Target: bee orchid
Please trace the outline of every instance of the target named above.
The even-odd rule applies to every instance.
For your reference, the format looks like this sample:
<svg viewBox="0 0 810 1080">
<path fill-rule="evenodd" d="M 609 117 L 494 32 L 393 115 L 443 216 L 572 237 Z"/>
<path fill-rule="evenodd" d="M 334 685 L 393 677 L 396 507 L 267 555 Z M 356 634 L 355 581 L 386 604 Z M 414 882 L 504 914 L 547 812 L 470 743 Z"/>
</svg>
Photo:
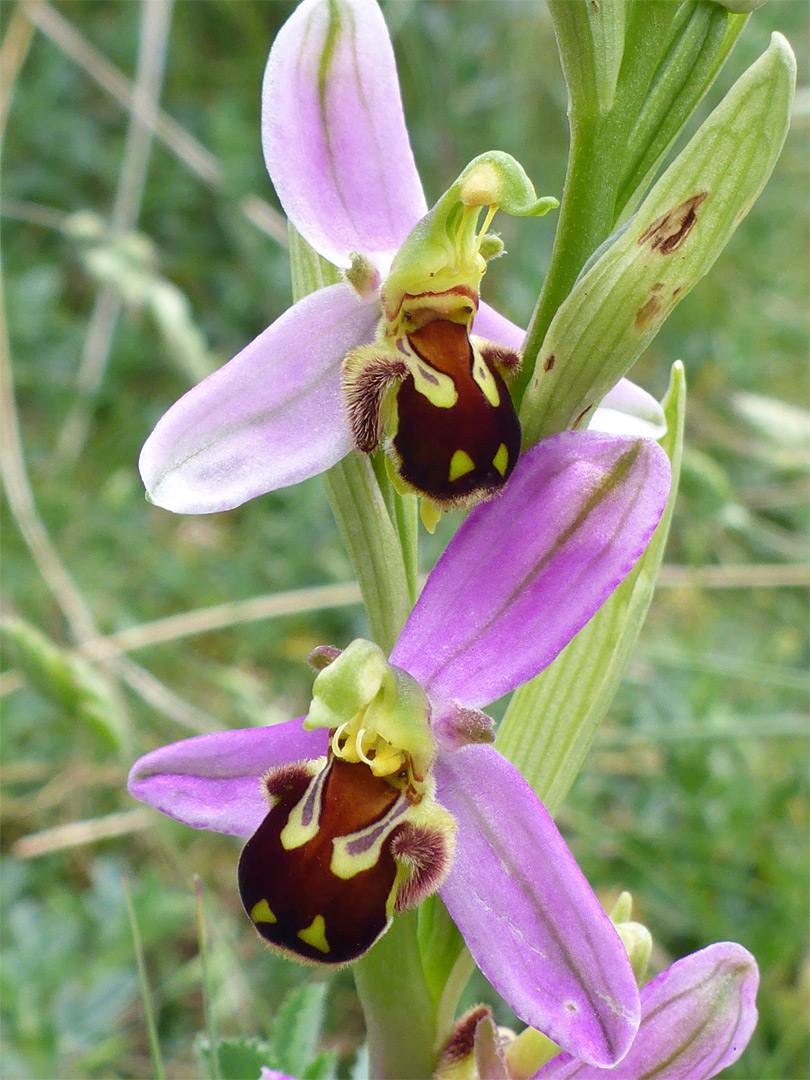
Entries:
<svg viewBox="0 0 810 1080">
<path fill-rule="evenodd" d="M 385 448 L 391 477 L 400 491 L 418 492 L 435 511 L 452 506 L 468 507 L 500 490 L 514 468 L 520 448 L 520 430 L 507 385 L 518 367 L 523 331 L 479 299 L 486 261 L 503 249 L 488 228 L 496 209 L 519 216 L 543 214 L 557 201 L 538 197 L 521 167 L 507 154 L 491 151 L 472 161 L 429 213 L 408 140 L 391 42 L 376 0 L 304 0 L 279 32 L 268 59 L 262 93 L 262 141 L 269 174 L 290 222 L 317 253 L 343 271 L 344 280 L 305 296 L 229 362 L 183 396 L 159 422 L 141 452 L 140 469 L 150 500 L 179 514 L 227 510 L 268 491 L 294 484 L 331 467 L 353 449 L 368 453 Z M 661 410 L 651 397 L 622 380 L 606 412 L 598 410 L 590 427 L 616 430 L 617 416 L 629 415 L 635 433 L 657 438 L 661 433 Z"/>
<path fill-rule="evenodd" d="M 638 991 L 626 952 L 546 810 L 518 771 L 492 745 L 493 721 L 481 710 L 545 668 L 628 573 L 651 537 L 667 499 L 670 482 L 669 460 L 655 442 L 582 431 L 546 438 L 521 456 L 503 496 L 474 508 L 433 570 L 388 659 L 370 641 L 316 651 L 313 699 L 308 717 L 270 727 L 203 735 L 153 751 L 136 763 L 129 778 L 132 795 L 188 825 L 248 837 L 238 873 L 245 910 L 262 937 L 278 950 L 310 962 L 343 963 L 361 955 L 384 932 L 393 916 L 438 889 L 480 969 L 519 1017 L 589 1064 L 609 1066 L 623 1057 L 638 1027 Z"/>
</svg>

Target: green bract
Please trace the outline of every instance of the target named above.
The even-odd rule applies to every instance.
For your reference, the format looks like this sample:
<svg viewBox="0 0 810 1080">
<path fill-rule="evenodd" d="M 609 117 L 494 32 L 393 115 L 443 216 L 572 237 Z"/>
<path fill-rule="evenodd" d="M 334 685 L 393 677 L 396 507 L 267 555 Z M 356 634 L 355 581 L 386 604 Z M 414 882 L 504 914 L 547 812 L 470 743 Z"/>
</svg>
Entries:
<svg viewBox="0 0 810 1080">
<path fill-rule="evenodd" d="M 645 618 L 663 556 L 677 492 L 683 443 L 685 400 L 684 367 L 678 362 L 673 367 L 670 386 L 663 403 L 668 431 L 660 443 L 672 461 L 672 486 L 670 499 L 648 547 L 626 579 L 546 670 L 515 692 L 497 733 L 496 746 L 517 766 L 553 815 L 559 809 L 580 769 L 592 741 L 616 691 Z"/>
<path fill-rule="evenodd" d="M 624 891 L 620 895 L 609 915 L 625 947 L 639 986 L 644 985 L 652 947 L 652 936 L 647 926 L 632 919 L 632 898 L 630 892 Z"/>
<path fill-rule="evenodd" d="M 525 394 L 520 416 L 526 446 L 551 433 L 582 424 L 607 391 L 627 372 L 674 307 L 708 271 L 760 193 L 775 166 L 787 133 L 795 79 L 795 58 L 785 38 L 775 33 L 768 49 L 738 81 L 654 187 L 630 222 L 583 272 L 552 321 L 540 351 L 534 375 Z"/>
<path fill-rule="evenodd" d="M 582 107 L 603 114 L 612 109 L 624 52 L 626 12 L 624 0 L 593 4 L 587 0 L 552 0 L 549 6 L 554 19 L 566 80 L 571 97 L 572 108 Z"/>
</svg>

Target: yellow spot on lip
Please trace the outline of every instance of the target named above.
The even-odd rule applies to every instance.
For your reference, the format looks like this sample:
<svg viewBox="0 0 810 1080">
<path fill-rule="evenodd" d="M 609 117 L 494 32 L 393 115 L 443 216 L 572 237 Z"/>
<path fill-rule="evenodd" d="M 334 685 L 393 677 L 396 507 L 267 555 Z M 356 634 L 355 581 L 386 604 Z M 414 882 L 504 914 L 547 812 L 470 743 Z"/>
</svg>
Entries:
<svg viewBox="0 0 810 1080">
<path fill-rule="evenodd" d="M 501 443 L 495 456 L 492 463 L 501 476 L 505 476 L 506 471 L 508 464 L 508 450 L 505 444 Z"/>
<path fill-rule="evenodd" d="M 298 931 L 297 936 L 303 941 L 323 953 L 329 953 L 330 947 L 326 939 L 325 930 L 325 921 L 323 916 L 317 914 L 308 928 Z"/>
<path fill-rule="evenodd" d="M 475 464 L 469 455 L 464 450 L 460 449 L 455 451 L 450 462 L 449 473 L 449 481 L 453 481 L 467 474 L 475 468 Z"/>
<path fill-rule="evenodd" d="M 277 923 L 277 918 L 270 908 L 266 899 L 262 899 L 253 906 L 250 913 L 250 917 L 254 923 Z"/>
</svg>

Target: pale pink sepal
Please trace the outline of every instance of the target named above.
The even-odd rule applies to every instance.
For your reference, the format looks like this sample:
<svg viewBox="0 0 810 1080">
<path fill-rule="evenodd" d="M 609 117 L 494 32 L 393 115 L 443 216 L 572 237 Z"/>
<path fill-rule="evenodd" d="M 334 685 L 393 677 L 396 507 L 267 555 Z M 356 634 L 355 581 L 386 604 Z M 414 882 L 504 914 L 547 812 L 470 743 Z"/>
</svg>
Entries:
<svg viewBox="0 0 810 1080">
<path fill-rule="evenodd" d="M 391 661 L 411 673 L 435 701 L 450 700 L 477 707 L 485 706 L 542 671 L 590 618 L 635 564 L 658 522 L 670 490 L 670 466 L 666 454 L 653 441 L 627 439 L 595 432 L 566 432 L 544 440 L 523 454 L 503 495 L 478 507 L 470 514 L 435 567 L 391 654 Z"/>
<path fill-rule="evenodd" d="M 304 731 L 299 718 L 279 725 L 219 732 L 195 737 L 162 747 L 143 756 L 134 765 L 129 774 L 128 789 L 134 797 L 167 815 L 190 826 L 245 837 L 251 836 L 267 814 L 268 807 L 261 793 L 259 779 L 268 770 L 294 761 L 314 759 L 326 753 L 327 731 Z"/>
<path fill-rule="evenodd" d="M 516 352 L 520 351 L 526 332 L 520 327 L 503 316 L 488 304 L 481 302 L 475 317 L 472 329 L 472 333 L 492 342 L 506 346 Z"/>
<path fill-rule="evenodd" d="M 438 800 L 452 812 L 458 823 L 456 854 L 441 895 L 480 970 L 520 1018 L 581 1059 L 607 1066 L 621 1059 L 633 1040 L 639 1021 L 639 998 L 635 979 L 623 945 L 545 808 L 515 767 L 490 745 L 471 745 L 452 753 L 441 754 L 435 766 Z"/>
<path fill-rule="evenodd" d="M 265 492 L 297 483 L 330 467 L 350 451 L 351 442 L 340 396 L 340 366 L 349 350 L 372 339 L 380 312 L 377 300 L 361 301 L 351 286 L 341 283 L 305 296 L 229 362 L 183 396 L 160 420 L 142 450 L 139 466 L 149 498 L 156 504 L 177 513 L 205 513 L 230 509 Z"/>
<path fill-rule="evenodd" d="M 587 429 L 615 434 L 654 439 L 660 439 L 666 434 L 667 424 L 663 409 L 659 402 L 640 387 L 627 379 L 621 379 L 602 400 L 591 420 Z"/>
<path fill-rule="evenodd" d="M 375 0 L 304 0 L 278 33 L 268 59 L 262 91 L 262 139 L 267 169 L 288 218 L 313 248 L 336 265 L 348 267 L 350 252 L 391 257 L 427 208 L 405 125 L 393 51 L 383 16 Z"/>
<path fill-rule="evenodd" d="M 637 1037 L 627 1055 L 615 1068 L 608 1070 L 595 1068 L 566 1054 L 554 1058 L 536 1074 L 534 1080 L 709 1080 L 738 1059 L 749 1041 L 757 1022 L 756 996 L 759 978 L 756 962 L 748 951 L 736 943 L 717 943 L 677 961 L 645 986 L 641 991 L 642 1017 Z"/>
</svg>

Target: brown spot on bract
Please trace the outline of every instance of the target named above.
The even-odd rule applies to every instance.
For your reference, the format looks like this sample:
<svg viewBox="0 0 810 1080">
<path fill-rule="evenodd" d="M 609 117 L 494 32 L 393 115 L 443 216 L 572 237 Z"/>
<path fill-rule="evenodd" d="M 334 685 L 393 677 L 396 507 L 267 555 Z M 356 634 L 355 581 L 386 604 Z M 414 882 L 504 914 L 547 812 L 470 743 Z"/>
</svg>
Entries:
<svg viewBox="0 0 810 1080">
<path fill-rule="evenodd" d="M 635 318 L 635 326 L 636 330 L 641 331 L 645 330 L 660 312 L 663 306 L 661 300 L 656 296 L 651 296 L 647 302 L 638 309 Z"/>
<path fill-rule="evenodd" d="M 600 0 L 590 0 L 592 8 L 595 14 L 599 14 L 601 7 Z"/>
<path fill-rule="evenodd" d="M 556 356 L 552 354 L 544 361 L 543 368 L 547 372 L 553 369 L 556 361 Z"/>
<path fill-rule="evenodd" d="M 593 407 L 592 405 L 587 405 L 589 406 L 585 407 L 575 420 L 573 427 L 576 428 L 581 422 L 587 414 Z"/>
<path fill-rule="evenodd" d="M 648 228 L 639 238 L 638 245 L 649 243 L 650 249 L 665 256 L 670 254 L 680 247 L 697 221 L 697 209 L 708 196 L 708 191 L 703 191 L 691 197 L 658 218 Z"/>
<path fill-rule="evenodd" d="M 653 292 L 657 292 L 661 290 L 664 286 L 663 282 L 657 282 L 652 285 L 651 290 Z"/>
</svg>

